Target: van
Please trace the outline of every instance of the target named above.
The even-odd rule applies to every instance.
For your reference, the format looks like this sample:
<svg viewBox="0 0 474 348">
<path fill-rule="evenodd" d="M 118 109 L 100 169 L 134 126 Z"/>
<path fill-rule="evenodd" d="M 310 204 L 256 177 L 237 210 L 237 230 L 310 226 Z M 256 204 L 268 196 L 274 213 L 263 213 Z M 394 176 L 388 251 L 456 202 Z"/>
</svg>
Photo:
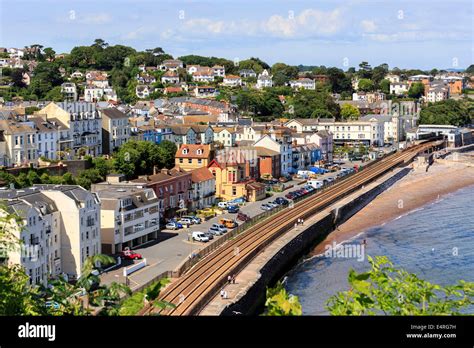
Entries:
<svg viewBox="0 0 474 348">
<path fill-rule="evenodd" d="M 201 232 L 195 231 L 197 232 L 193 232 L 192 235 L 193 240 L 194 240 L 202 242 L 207 242 L 209 241 L 209 237 L 207 236 L 202 232 Z"/>
<path fill-rule="evenodd" d="M 311 186 L 316 189 L 318 189 L 324 186 L 324 185 L 323 181 L 319 180 L 311 180 L 307 181 L 307 184 Z"/>
</svg>

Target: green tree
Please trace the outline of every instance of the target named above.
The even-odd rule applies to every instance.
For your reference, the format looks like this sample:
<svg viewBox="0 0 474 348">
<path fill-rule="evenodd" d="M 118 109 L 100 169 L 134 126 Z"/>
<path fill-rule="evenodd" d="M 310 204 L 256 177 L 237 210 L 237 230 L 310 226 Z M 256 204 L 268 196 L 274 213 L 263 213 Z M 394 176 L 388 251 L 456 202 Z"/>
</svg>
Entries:
<svg viewBox="0 0 474 348">
<path fill-rule="evenodd" d="M 175 159 L 177 148 L 176 144 L 170 141 L 166 140 L 163 140 L 158 146 L 159 152 L 159 161 L 158 166 L 161 168 L 165 167 L 169 169 L 174 167 L 175 165 Z"/>
<path fill-rule="evenodd" d="M 341 111 L 340 113 L 342 118 L 348 120 L 348 119 L 357 120 L 360 116 L 360 112 L 358 108 L 350 104 L 345 104 L 341 106 Z"/>
<path fill-rule="evenodd" d="M 384 79 L 379 82 L 379 87 L 382 93 L 389 94 L 390 92 L 390 81 L 386 79 Z"/>
<path fill-rule="evenodd" d="M 424 95 L 425 89 L 425 87 L 423 83 L 419 82 L 414 82 L 410 87 L 408 91 L 408 96 L 412 98 L 419 98 Z"/>
<path fill-rule="evenodd" d="M 375 85 L 372 80 L 363 78 L 359 80 L 358 87 L 360 91 L 368 92 L 376 90 L 375 89 Z"/>
<path fill-rule="evenodd" d="M 267 288 L 266 295 L 265 309 L 264 316 L 302 316 L 302 309 L 301 305 L 297 296 L 292 295 L 287 292 L 282 283 L 278 282 L 274 288 Z"/>
<path fill-rule="evenodd" d="M 327 308 L 332 315 L 446 315 L 461 314 L 462 309 L 474 304 L 474 283 L 462 281 L 455 285 L 445 286 L 434 284 L 419 278 L 414 274 L 394 267 L 387 257 L 378 256 L 374 258 L 369 257 L 371 268 L 368 272 L 358 273 L 353 270 L 349 272 L 348 280 L 350 285 L 350 290 L 337 293 L 327 301 Z"/>
<path fill-rule="evenodd" d="M 422 108 L 420 114 L 420 124 L 438 124 L 447 125 L 464 126 L 469 124 L 474 117 L 474 102 L 468 100 L 466 101 L 457 101 L 450 99 L 448 100 L 442 101 L 435 103 L 431 103 L 423 107 Z"/>
</svg>

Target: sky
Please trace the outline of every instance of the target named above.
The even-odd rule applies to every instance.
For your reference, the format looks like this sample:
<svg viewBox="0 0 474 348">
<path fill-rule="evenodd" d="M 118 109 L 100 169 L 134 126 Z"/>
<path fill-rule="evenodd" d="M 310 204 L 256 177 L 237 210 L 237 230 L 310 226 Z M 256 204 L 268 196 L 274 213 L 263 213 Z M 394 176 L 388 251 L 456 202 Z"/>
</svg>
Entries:
<svg viewBox="0 0 474 348">
<path fill-rule="evenodd" d="M 361 61 L 368 61 L 373 67 L 386 62 L 390 67 L 430 69 L 465 68 L 473 63 L 474 2 L 470 0 L 331 0 L 308 1 L 304 0 L 222 0 L 218 1 L 150 0 L 0 0 L 0 47 L 22 47 L 36 43 L 55 49 L 57 53 L 68 52 L 75 46 L 92 44 L 95 38 L 104 39 L 107 43 L 128 45 L 138 50 L 159 47 L 176 57 L 189 54 L 222 57 L 237 61 L 256 56 L 270 64 L 281 62 L 292 64 L 336 66 L 345 70 L 352 66 L 357 67 Z"/>
</svg>

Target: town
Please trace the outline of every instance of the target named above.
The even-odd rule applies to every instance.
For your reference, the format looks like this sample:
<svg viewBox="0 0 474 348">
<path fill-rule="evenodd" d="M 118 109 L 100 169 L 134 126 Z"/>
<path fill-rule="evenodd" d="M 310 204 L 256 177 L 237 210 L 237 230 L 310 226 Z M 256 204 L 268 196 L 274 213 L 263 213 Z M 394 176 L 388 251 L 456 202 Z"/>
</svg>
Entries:
<svg viewBox="0 0 474 348">
<path fill-rule="evenodd" d="M 321 66 L 293 66 L 282 63 L 268 64 L 257 58 L 240 60 L 192 55 L 173 57 L 160 47 L 142 51 L 97 39 L 92 45 L 75 47 L 68 53 L 56 53 L 53 48 L 37 44 L 22 48 L 0 48 L 0 194 L 2 216 L 9 225 L 8 229 L 23 247 L 8 251 L 8 263 L 23 266 L 30 286 L 47 286 L 52 280 L 64 277 L 69 283 L 81 279 L 88 259 L 98 255 L 113 256 L 114 263 L 96 269 L 103 284 L 122 283 L 139 292 L 153 282 L 188 270 L 211 244 L 218 246 L 255 222 L 370 166 L 381 158 L 406 149 L 425 138 L 442 137 L 445 148 L 471 148 L 473 143 L 474 65 L 465 70 L 412 70 L 391 68 L 386 64 L 373 67 L 367 62 L 345 69 Z"/>
</svg>

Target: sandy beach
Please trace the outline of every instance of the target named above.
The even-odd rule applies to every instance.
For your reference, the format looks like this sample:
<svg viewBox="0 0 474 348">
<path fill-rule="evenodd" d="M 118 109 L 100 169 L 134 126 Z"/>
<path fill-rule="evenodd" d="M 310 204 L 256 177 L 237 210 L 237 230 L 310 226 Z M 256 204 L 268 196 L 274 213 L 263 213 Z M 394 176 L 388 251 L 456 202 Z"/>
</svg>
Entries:
<svg viewBox="0 0 474 348">
<path fill-rule="evenodd" d="M 345 241 L 370 228 L 380 225 L 443 197 L 444 195 L 474 184 L 474 158 L 472 154 L 461 156 L 462 161 L 441 160 L 437 161 L 429 168 L 428 172 L 419 169 L 413 171 L 377 197 L 370 203 L 328 236 L 325 240 L 316 246 L 310 255 L 316 255 L 324 252 L 325 245 L 330 244 L 334 241 L 338 243 Z"/>
</svg>

